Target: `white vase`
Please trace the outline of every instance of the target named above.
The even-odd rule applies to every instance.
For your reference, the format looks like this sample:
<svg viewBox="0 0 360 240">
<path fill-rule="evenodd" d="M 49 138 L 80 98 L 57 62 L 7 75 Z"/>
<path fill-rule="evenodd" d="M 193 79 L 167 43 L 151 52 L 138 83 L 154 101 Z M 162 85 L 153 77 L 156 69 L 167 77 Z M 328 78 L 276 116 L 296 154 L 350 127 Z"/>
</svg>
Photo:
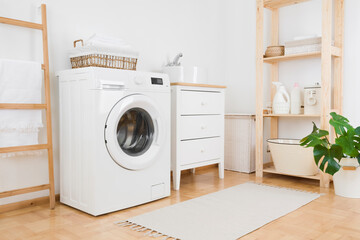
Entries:
<svg viewBox="0 0 360 240">
<path fill-rule="evenodd" d="M 354 158 L 343 158 L 340 162 L 341 167 L 342 166 L 355 166 L 357 170 L 345 170 L 342 168 L 336 173 L 333 176 L 333 180 L 335 192 L 335 194 L 343 197 L 354 198 L 360 198 L 360 170 L 358 160 Z"/>
</svg>

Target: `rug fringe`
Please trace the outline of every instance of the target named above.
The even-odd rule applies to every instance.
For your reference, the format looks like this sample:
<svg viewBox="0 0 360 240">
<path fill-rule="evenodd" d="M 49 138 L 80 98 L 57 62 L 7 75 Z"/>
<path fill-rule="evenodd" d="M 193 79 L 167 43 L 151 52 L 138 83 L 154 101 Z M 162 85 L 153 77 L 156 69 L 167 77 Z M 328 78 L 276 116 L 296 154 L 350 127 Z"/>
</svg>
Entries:
<svg viewBox="0 0 360 240">
<path fill-rule="evenodd" d="M 155 238 L 164 237 L 160 240 L 171 240 L 169 239 L 177 240 L 181 240 L 178 238 L 172 237 L 157 231 L 153 229 L 148 228 L 129 221 L 128 220 L 122 221 L 114 222 L 115 225 L 122 227 L 129 227 L 129 229 L 139 232 L 145 232 L 143 236 L 147 236 Z"/>
</svg>

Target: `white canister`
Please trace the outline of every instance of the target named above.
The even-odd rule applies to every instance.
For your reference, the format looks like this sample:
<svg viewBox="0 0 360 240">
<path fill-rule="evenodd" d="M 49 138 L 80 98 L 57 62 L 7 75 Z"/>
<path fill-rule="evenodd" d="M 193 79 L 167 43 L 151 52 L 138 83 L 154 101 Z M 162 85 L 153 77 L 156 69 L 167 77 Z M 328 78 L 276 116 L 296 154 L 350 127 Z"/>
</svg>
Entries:
<svg viewBox="0 0 360 240">
<path fill-rule="evenodd" d="M 304 114 L 307 115 L 317 115 L 321 113 L 321 87 L 319 83 L 316 83 L 315 85 L 304 87 Z"/>
<path fill-rule="evenodd" d="M 355 169 L 353 170 L 345 170 L 342 168 L 337 172 L 333 175 L 333 178 L 335 194 L 343 197 L 354 198 L 360 198 L 360 170 L 358 160 L 355 158 L 343 158 L 339 163 L 342 167 L 345 166 L 355 167 Z"/>
</svg>

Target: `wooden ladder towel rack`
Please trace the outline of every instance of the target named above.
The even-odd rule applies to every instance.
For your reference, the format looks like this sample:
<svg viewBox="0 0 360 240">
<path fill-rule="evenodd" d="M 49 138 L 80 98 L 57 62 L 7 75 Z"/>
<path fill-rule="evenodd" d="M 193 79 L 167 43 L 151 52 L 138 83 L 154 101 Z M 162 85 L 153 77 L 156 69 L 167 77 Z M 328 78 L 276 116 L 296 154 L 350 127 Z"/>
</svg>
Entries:
<svg viewBox="0 0 360 240">
<path fill-rule="evenodd" d="M 16 152 L 47 149 L 48 153 L 49 184 L 47 184 L 19 189 L 2 192 L 0 192 L 0 198 L 3 198 L 21 194 L 40 191 L 48 189 L 49 191 L 50 207 L 52 210 L 55 206 L 54 172 L 53 169 L 53 150 L 52 137 L 51 114 L 50 89 L 49 72 L 48 44 L 47 31 L 46 8 L 46 4 L 41 4 L 41 12 L 42 24 L 1 17 L 0 18 L 0 23 L 35 29 L 42 31 L 43 51 L 43 61 L 42 68 L 44 72 L 45 104 L 26 104 L 4 103 L 0 103 L 0 109 L 27 109 L 31 110 L 40 109 L 44 109 L 46 112 L 47 140 L 47 144 L 28 145 L 22 146 L 8 147 L 0 148 L 0 153 Z"/>
</svg>

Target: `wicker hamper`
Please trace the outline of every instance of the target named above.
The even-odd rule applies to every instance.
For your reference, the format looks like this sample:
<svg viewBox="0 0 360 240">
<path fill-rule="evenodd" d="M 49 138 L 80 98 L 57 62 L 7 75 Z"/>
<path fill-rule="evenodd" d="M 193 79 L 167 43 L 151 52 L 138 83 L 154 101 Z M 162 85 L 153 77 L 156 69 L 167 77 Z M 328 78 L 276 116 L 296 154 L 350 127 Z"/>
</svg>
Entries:
<svg viewBox="0 0 360 240">
<path fill-rule="evenodd" d="M 136 70 L 137 61 L 138 53 L 134 51 L 130 51 L 128 50 L 121 53 L 114 51 L 109 51 L 108 49 L 104 49 L 94 48 L 90 46 L 84 46 L 83 40 L 75 40 L 74 43 L 74 49 L 70 55 L 70 59 L 72 68 L 95 67 L 113 68 L 117 69 L 132 70 Z M 82 42 L 82 47 L 76 47 L 76 42 Z"/>
</svg>

